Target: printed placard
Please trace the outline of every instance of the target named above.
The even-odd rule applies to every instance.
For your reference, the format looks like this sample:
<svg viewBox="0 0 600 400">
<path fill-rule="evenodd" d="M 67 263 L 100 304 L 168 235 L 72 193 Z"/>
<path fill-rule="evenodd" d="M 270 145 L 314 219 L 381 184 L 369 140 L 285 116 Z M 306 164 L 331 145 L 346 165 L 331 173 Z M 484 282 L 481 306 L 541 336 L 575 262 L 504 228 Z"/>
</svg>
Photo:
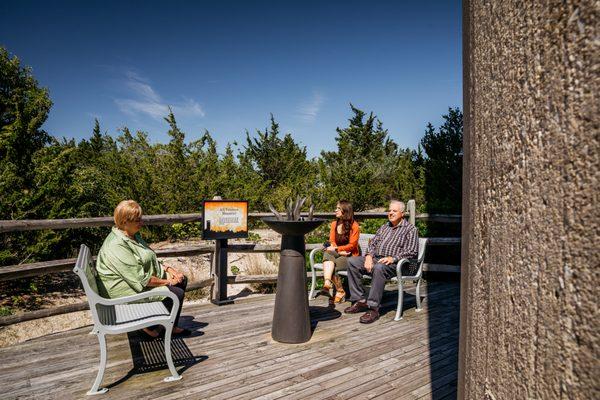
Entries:
<svg viewBox="0 0 600 400">
<path fill-rule="evenodd" d="M 203 203 L 203 239 L 210 239 L 248 238 L 248 202 L 241 200 L 205 200 Z"/>
</svg>

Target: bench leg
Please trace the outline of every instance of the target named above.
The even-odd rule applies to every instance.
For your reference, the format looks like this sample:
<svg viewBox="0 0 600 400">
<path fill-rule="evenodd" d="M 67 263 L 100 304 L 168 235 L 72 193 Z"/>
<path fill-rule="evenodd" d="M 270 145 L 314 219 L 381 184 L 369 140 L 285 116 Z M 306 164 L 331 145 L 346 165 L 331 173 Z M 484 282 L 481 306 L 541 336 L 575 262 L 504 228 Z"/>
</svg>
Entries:
<svg viewBox="0 0 600 400">
<path fill-rule="evenodd" d="M 416 289 L 416 310 L 417 312 L 422 310 L 421 305 L 420 286 L 421 280 L 420 278 L 417 282 Z"/>
<path fill-rule="evenodd" d="M 398 301 L 396 314 L 394 320 L 398 321 L 402 319 L 403 299 L 403 287 L 402 280 L 398 278 Z"/>
<path fill-rule="evenodd" d="M 109 390 L 106 388 L 99 388 L 101 381 L 102 381 L 106 365 L 107 357 L 107 351 L 105 335 L 102 333 L 97 333 L 98 338 L 100 347 L 100 364 L 98 373 L 95 381 L 91 389 L 87 393 L 87 395 L 94 395 L 106 393 Z"/>
<path fill-rule="evenodd" d="M 171 339 L 173 327 L 172 323 L 169 325 L 165 325 L 165 336 L 164 340 L 165 346 L 165 357 L 170 371 L 172 375 L 164 379 L 165 382 L 169 382 L 176 381 L 182 379 L 182 376 L 178 374 L 174 366 L 171 351 Z"/>
<path fill-rule="evenodd" d="M 308 298 L 310 300 L 314 299 L 316 297 L 314 291 L 315 293 L 316 279 L 316 272 L 314 268 L 312 266 L 311 268 L 311 276 L 312 280 L 311 283 L 311 287 L 310 292 Z"/>
</svg>

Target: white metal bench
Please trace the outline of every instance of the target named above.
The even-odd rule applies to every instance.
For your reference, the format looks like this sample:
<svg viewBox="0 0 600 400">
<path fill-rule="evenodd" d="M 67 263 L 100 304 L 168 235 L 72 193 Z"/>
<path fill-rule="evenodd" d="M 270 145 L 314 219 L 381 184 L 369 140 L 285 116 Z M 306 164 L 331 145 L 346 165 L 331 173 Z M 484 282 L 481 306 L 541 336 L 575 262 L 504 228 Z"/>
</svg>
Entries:
<svg viewBox="0 0 600 400">
<path fill-rule="evenodd" d="M 155 325 L 163 325 L 165 329 L 164 348 L 167 364 L 172 375 L 164 379 L 165 382 L 180 380 L 181 376 L 175 369 L 171 353 L 171 338 L 177 311 L 179 307 L 179 298 L 165 287 L 160 287 L 153 290 L 115 299 L 107 299 L 99 295 L 96 280 L 97 273 L 92 261 L 91 253 L 88 247 L 82 243 L 75 267 L 73 271 L 78 275 L 83 285 L 91 311 L 94 324 L 91 334 L 96 334 L 99 340 L 100 348 L 100 367 L 95 381 L 87 395 L 104 394 L 108 389 L 99 387 L 104 374 L 107 358 L 107 351 L 105 335 L 110 334 L 119 334 L 137 330 Z M 173 299 L 173 306 L 170 313 L 161 301 L 141 303 L 133 303 L 154 296 L 164 296 Z"/>
<path fill-rule="evenodd" d="M 309 300 L 316 298 L 316 292 L 315 288 L 316 284 L 316 270 L 323 270 L 323 263 L 315 263 L 315 258 L 316 254 L 320 252 L 323 253 L 324 249 L 322 248 L 318 248 L 312 250 L 309 256 L 309 262 L 311 269 L 312 279 L 311 284 L 311 288 L 309 296 Z M 365 234 L 361 233 L 359 237 L 359 253 L 362 255 L 366 253 L 369 242 L 375 235 L 373 234 Z M 340 275 L 347 275 L 344 271 L 336 272 Z"/>
<path fill-rule="evenodd" d="M 402 275 L 402 267 L 406 264 L 415 263 L 415 260 L 403 259 L 399 260 L 396 266 L 396 271 L 397 275 L 389 280 L 398 284 L 398 303 L 396 313 L 394 320 L 398 321 L 402 319 L 403 297 L 403 290 L 404 292 L 403 282 L 408 282 L 412 281 L 416 283 L 416 311 L 421 311 L 421 305 L 420 286 L 422 275 L 423 265 L 427 241 L 427 238 L 419 238 L 418 255 L 416 262 L 416 272 L 411 275 Z M 309 295 L 309 300 L 316 298 L 316 270 L 323 270 L 323 263 L 315 263 L 315 255 L 319 252 L 323 252 L 322 247 L 311 251 L 309 258 L 309 263 L 311 267 L 312 280 L 311 285 L 311 289 Z M 376 235 L 370 234 L 360 234 L 359 241 L 359 247 L 361 255 L 366 253 L 369 241 Z M 339 275 L 347 276 L 347 271 L 338 271 Z M 371 275 L 362 275 L 366 279 L 371 279 Z"/>
</svg>

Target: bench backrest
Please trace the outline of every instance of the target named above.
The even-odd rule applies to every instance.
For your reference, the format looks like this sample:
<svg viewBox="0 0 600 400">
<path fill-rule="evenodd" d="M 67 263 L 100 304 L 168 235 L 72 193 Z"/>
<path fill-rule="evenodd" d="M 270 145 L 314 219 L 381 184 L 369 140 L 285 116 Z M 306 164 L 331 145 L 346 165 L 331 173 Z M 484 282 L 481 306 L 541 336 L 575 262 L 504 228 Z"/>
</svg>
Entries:
<svg viewBox="0 0 600 400">
<path fill-rule="evenodd" d="M 73 270 L 78 276 L 81 281 L 89 303 L 93 319 L 95 324 L 99 322 L 96 305 L 97 301 L 101 298 L 99 294 L 96 279 L 97 273 L 94 265 L 93 264 L 93 260 L 90 249 L 84 244 L 82 244 L 77 258 L 76 264 Z"/>
<path fill-rule="evenodd" d="M 418 255 L 417 259 L 419 264 L 422 264 L 424 260 L 425 253 L 427 241 L 427 238 L 419 238 Z"/>
<path fill-rule="evenodd" d="M 417 265 L 417 270 L 414 276 L 420 278 L 422 274 L 423 267 L 426 248 L 427 243 L 428 239 L 426 238 L 419 238 L 418 252 Z"/>
<path fill-rule="evenodd" d="M 418 252 L 417 261 L 417 271 L 415 276 L 420 276 L 422 273 L 422 269 L 424 261 L 425 254 L 427 242 L 427 238 L 419 238 Z M 359 237 L 359 244 L 360 254 L 362 255 L 366 254 L 369 242 L 375 235 L 373 234 L 363 234 L 361 233 Z"/>
<path fill-rule="evenodd" d="M 361 233 L 359 237 L 359 251 L 360 255 L 365 255 L 367 251 L 369 242 L 375 235 L 373 234 L 365 234 Z"/>
</svg>

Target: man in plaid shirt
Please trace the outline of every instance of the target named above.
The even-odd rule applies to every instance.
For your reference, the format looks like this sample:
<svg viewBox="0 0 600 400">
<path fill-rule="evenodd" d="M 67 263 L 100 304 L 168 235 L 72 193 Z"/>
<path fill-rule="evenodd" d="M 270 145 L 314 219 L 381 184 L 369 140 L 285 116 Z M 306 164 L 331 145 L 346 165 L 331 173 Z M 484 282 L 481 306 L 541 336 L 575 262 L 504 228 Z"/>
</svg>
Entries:
<svg viewBox="0 0 600 400">
<path fill-rule="evenodd" d="M 405 203 L 395 200 L 391 200 L 388 215 L 389 222 L 380 227 L 369 244 L 367 252 L 364 256 L 350 257 L 348 261 L 348 268 L 347 272 L 351 297 L 350 299 L 354 304 L 343 311 L 347 313 L 357 313 L 365 311 L 360 319 L 360 323 L 371 323 L 379 319 L 379 308 L 385 285 L 386 280 L 396 275 L 396 264 L 403 258 L 416 258 L 418 253 L 418 235 L 416 227 L 407 222 L 404 218 Z M 372 275 L 372 285 L 367 297 L 362 281 L 362 275 Z"/>
</svg>

